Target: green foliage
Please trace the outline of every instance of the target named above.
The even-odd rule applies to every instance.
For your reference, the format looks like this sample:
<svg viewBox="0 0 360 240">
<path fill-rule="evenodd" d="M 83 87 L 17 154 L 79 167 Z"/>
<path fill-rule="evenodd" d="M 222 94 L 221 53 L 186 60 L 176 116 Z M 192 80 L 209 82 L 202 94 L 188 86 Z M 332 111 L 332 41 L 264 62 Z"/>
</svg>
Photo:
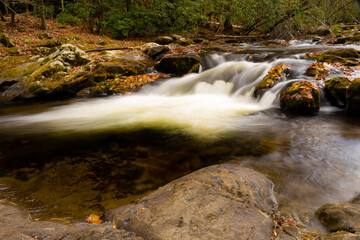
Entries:
<svg viewBox="0 0 360 240">
<path fill-rule="evenodd" d="M 64 12 L 57 15 L 57 20 L 61 23 L 66 23 L 72 25 L 78 25 L 82 23 L 82 20 L 79 18 L 71 14 Z"/>
</svg>

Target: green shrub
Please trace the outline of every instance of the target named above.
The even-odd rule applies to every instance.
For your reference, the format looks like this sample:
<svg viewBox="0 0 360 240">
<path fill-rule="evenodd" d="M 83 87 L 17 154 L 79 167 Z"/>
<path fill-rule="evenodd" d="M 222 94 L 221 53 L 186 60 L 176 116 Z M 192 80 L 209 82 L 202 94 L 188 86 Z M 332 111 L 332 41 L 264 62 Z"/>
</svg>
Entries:
<svg viewBox="0 0 360 240">
<path fill-rule="evenodd" d="M 73 25 L 78 25 L 82 23 L 82 20 L 79 18 L 75 16 L 74 16 L 71 14 L 64 12 L 57 15 L 57 19 L 59 22 L 64 24 L 65 23 L 69 24 L 75 26 Z"/>
</svg>

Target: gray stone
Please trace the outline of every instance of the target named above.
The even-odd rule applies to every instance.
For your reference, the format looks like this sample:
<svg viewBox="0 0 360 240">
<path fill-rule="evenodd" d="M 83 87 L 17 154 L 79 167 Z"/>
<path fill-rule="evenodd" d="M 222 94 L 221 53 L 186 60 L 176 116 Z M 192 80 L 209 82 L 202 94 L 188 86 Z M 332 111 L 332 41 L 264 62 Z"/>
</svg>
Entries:
<svg viewBox="0 0 360 240">
<path fill-rule="evenodd" d="M 67 240 L 76 240 L 80 239 L 89 240 L 97 240 L 101 239 L 112 240 L 140 240 L 143 238 L 136 237 L 134 233 L 127 232 L 123 230 L 118 230 L 108 223 L 100 224 L 95 224 L 79 223 L 72 225 L 64 225 L 64 224 L 47 221 L 33 221 L 25 214 L 15 207 L 2 204 L 0 204 L 0 239 L 13 240 L 43 239 L 50 240 L 56 240 L 60 239 Z"/>
<path fill-rule="evenodd" d="M 170 48 L 168 46 L 164 46 L 160 45 L 161 46 L 158 46 L 150 48 L 146 51 L 144 51 L 147 55 L 154 59 L 155 58 L 162 54 L 164 54 L 169 51 L 170 51 Z"/>
<path fill-rule="evenodd" d="M 162 45 L 166 45 L 171 43 L 174 42 L 173 38 L 169 36 L 159 36 L 161 37 L 157 37 L 155 40 L 155 42 Z"/>
<path fill-rule="evenodd" d="M 62 44 L 57 51 L 51 54 L 47 57 L 47 59 L 52 60 L 52 59 L 61 61 L 66 64 L 69 64 L 73 66 L 77 66 L 85 64 L 89 62 L 90 62 L 90 60 L 88 56 L 85 52 L 74 46 L 70 44 Z"/>
<path fill-rule="evenodd" d="M 118 228 L 133 232 L 147 239 L 228 239 L 272 239 L 274 223 L 270 215 L 277 210 L 277 204 L 273 192 L 273 185 L 271 181 L 253 170 L 232 164 L 225 164 L 208 167 L 189 174 L 164 186 L 148 196 L 143 198 L 133 205 L 124 206 L 110 211 L 105 214 L 105 219 L 114 223 Z"/>
</svg>

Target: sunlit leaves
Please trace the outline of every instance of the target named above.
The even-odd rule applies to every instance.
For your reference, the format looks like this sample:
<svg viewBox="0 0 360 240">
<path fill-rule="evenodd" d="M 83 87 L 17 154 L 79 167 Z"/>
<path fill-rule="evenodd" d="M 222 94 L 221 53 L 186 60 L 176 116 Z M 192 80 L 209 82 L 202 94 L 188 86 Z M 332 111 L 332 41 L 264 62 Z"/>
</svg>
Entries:
<svg viewBox="0 0 360 240">
<path fill-rule="evenodd" d="M 92 88 L 91 89 L 92 92 L 96 94 L 129 94 L 134 91 L 146 84 L 149 83 L 153 82 L 158 79 L 161 78 L 165 78 L 169 77 L 168 75 L 161 73 L 160 74 L 144 75 L 124 76 L 117 78 L 113 79 L 109 79 L 105 81 L 100 83 L 96 86 Z"/>
</svg>

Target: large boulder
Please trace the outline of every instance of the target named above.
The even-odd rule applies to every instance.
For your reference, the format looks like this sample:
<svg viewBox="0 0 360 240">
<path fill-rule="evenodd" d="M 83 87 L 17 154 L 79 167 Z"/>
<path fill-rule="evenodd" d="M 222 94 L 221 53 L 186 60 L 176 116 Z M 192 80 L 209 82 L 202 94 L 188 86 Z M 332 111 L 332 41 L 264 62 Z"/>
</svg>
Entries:
<svg viewBox="0 0 360 240">
<path fill-rule="evenodd" d="M 325 82 L 325 91 L 327 96 L 333 105 L 337 106 L 341 108 L 345 108 L 347 104 L 346 97 L 346 93 L 351 83 L 351 82 L 348 78 L 344 77 L 335 77 Z"/>
<path fill-rule="evenodd" d="M 156 38 L 155 41 L 157 43 L 162 45 L 166 45 L 171 43 L 175 41 L 174 40 L 172 37 L 168 36 L 160 36 Z"/>
<path fill-rule="evenodd" d="M 327 205 L 323 206 L 316 211 L 315 214 L 320 221 L 324 224 L 326 228 L 329 232 L 346 231 L 353 233 L 360 233 L 360 199 L 356 198 L 351 202 L 347 203 Z"/>
<path fill-rule="evenodd" d="M 360 78 L 356 78 L 351 84 L 348 89 L 347 91 L 346 98 L 348 103 L 347 110 L 349 113 L 357 115 L 360 115 Z"/>
<path fill-rule="evenodd" d="M 311 64 L 306 71 L 306 75 L 308 76 L 317 77 L 324 77 L 330 75 L 330 68 L 324 65 L 324 63 L 318 62 Z"/>
<path fill-rule="evenodd" d="M 193 72 L 197 72 L 199 70 L 200 64 L 200 60 L 201 60 L 199 55 L 194 53 L 187 53 L 189 54 L 171 55 L 165 55 L 160 61 L 160 62 L 155 65 L 155 69 L 161 72 L 178 75 L 178 76 Z"/>
<path fill-rule="evenodd" d="M 97 82 L 105 80 L 114 78 L 117 76 L 125 76 L 138 75 L 145 74 L 145 66 L 140 62 L 135 60 L 119 59 L 113 59 L 112 61 L 106 62 L 102 62 L 98 63 L 95 67 L 94 74 L 94 78 Z"/>
<path fill-rule="evenodd" d="M 268 73 L 256 87 L 254 91 L 254 97 L 261 97 L 267 90 L 271 88 L 277 83 L 282 80 L 286 77 L 287 71 L 290 67 L 290 65 L 282 64 L 272 68 Z"/>
<path fill-rule="evenodd" d="M 135 232 L 137 236 L 147 239 L 180 239 L 184 240 L 197 239 L 271 239 L 273 235 L 274 222 L 271 217 L 272 213 L 277 210 L 277 203 L 274 196 L 272 182 L 253 170 L 232 164 L 225 164 L 207 167 L 185 176 L 168 184 L 140 200 L 136 204 L 121 207 L 105 213 L 105 219 L 112 222 L 117 228 Z"/>
<path fill-rule="evenodd" d="M 83 65 L 89 62 L 90 62 L 90 60 L 88 56 L 85 52 L 73 45 L 69 44 L 62 44 L 58 49 L 58 50 L 48 56 L 45 61 L 55 60 L 59 60 L 60 61 L 65 65 L 78 66 Z"/>
<path fill-rule="evenodd" d="M 20 240 L 43 239 L 51 240 L 64 239 L 70 240 L 73 239 L 79 239 L 96 240 L 100 239 L 115 240 L 140 240 L 143 238 L 136 237 L 134 233 L 130 233 L 123 230 L 118 230 L 111 225 L 106 223 L 104 224 L 95 224 L 79 223 L 71 225 L 66 225 L 59 223 L 47 221 L 33 221 L 29 216 L 13 206 L 9 206 L 5 204 L 0 204 L 0 239 L 13 240 Z"/>
<path fill-rule="evenodd" d="M 5 33 L 0 33 L 0 44 L 1 44 L 6 47 L 15 47 L 15 45 Z"/>
<path fill-rule="evenodd" d="M 149 47 L 144 50 L 144 53 L 148 55 L 150 57 L 154 59 L 158 58 L 157 57 L 170 51 L 170 48 L 167 46 L 159 45 L 157 46 Z"/>
<path fill-rule="evenodd" d="M 301 82 L 296 82 L 292 84 L 283 91 L 281 92 L 280 99 L 280 106 L 283 111 L 288 112 L 299 114 L 312 114 L 318 112 L 320 105 L 320 89 L 314 84 L 310 82 L 306 81 L 299 81 Z"/>
<path fill-rule="evenodd" d="M 309 58 L 315 59 L 319 62 L 331 62 L 333 63 L 338 62 L 344 65 L 350 65 L 348 66 L 358 65 L 360 64 L 359 59 L 359 53 L 354 49 L 336 49 L 338 50 L 333 50 L 327 51 L 320 53 L 311 54 Z"/>
</svg>

